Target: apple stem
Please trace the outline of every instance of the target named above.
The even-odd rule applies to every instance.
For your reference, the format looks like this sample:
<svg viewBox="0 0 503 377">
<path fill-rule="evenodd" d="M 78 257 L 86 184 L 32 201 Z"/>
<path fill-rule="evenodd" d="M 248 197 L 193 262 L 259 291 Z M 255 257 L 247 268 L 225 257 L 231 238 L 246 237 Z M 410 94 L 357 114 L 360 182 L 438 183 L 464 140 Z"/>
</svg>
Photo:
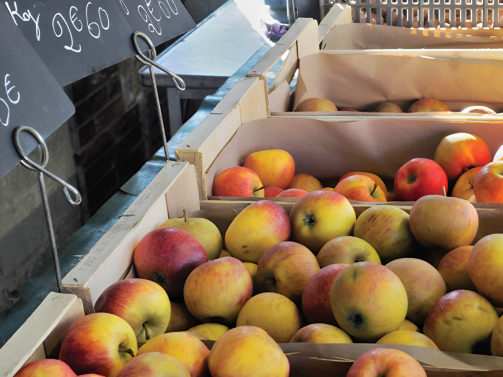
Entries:
<svg viewBox="0 0 503 377">
<path fill-rule="evenodd" d="M 376 182 L 374 185 L 374 188 L 370 194 L 371 195 L 375 192 L 378 186 L 378 185 Z"/>
<path fill-rule="evenodd" d="M 185 209 L 183 209 L 184 215 L 184 222 L 187 222 L 187 210 Z"/>
<path fill-rule="evenodd" d="M 135 356 L 133 351 L 130 349 L 128 349 L 123 352 L 130 354 L 132 358 L 133 357 L 134 359 L 134 355 Z"/>
<path fill-rule="evenodd" d="M 446 194 L 446 190 L 444 186 L 441 186 L 441 189 L 443 196 L 448 196 Z"/>
<path fill-rule="evenodd" d="M 145 332 L 145 337 L 147 341 L 150 340 L 150 335 L 147 328 L 145 323 L 143 323 L 143 327 Z"/>
<path fill-rule="evenodd" d="M 234 209 L 231 211 L 231 212 L 237 215 L 239 215 L 239 212 Z"/>
<path fill-rule="evenodd" d="M 267 186 L 266 187 L 265 185 L 253 191 L 254 193 L 261 190 L 266 188 Z"/>
</svg>

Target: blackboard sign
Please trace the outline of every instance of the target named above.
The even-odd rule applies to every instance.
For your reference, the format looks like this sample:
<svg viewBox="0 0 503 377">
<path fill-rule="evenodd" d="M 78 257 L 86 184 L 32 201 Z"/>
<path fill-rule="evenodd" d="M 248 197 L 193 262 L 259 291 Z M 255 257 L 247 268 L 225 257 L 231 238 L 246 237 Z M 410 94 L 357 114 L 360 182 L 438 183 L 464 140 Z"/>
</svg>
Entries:
<svg viewBox="0 0 503 377">
<path fill-rule="evenodd" d="M 120 7 L 125 17 L 133 30 L 142 32 L 147 35 L 156 46 L 181 34 L 191 30 L 195 27 L 195 23 L 183 5 L 180 0 L 115 0 L 116 4 Z"/>
<path fill-rule="evenodd" d="M 1 53 L 0 58 L 0 180 L 21 160 L 13 145 L 12 137 L 13 131 L 19 125 L 33 126 L 45 139 L 70 117 L 75 112 L 75 108 L 58 83 L 16 26 L 10 21 L 10 15 L 0 8 L 0 49 Z M 27 154 L 38 145 L 28 134 L 22 133 L 21 144 Z"/>
<path fill-rule="evenodd" d="M 2 5 L 9 17 L 8 22 L 19 28 L 62 87 L 88 75 L 136 55 L 130 39 L 133 31 L 123 15 L 123 10 L 112 0 L 3 0 Z"/>
</svg>

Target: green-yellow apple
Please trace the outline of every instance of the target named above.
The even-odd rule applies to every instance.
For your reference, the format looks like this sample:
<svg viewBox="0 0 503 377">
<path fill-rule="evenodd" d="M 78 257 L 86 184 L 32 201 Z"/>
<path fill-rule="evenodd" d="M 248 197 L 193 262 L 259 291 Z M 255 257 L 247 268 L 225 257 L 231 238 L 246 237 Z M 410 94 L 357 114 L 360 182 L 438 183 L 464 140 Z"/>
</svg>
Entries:
<svg viewBox="0 0 503 377">
<path fill-rule="evenodd" d="M 264 187 L 258 175 L 252 170 L 245 167 L 238 166 L 229 168 L 216 175 L 213 182 L 212 191 L 212 195 L 217 196 L 244 197 L 264 197 Z"/>
<path fill-rule="evenodd" d="M 366 202 L 386 202 L 386 198 L 385 194 L 378 184 L 368 177 L 363 175 L 353 175 L 343 179 L 335 186 L 334 191 L 344 196 L 348 199 Z"/>
<path fill-rule="evenodd" d="M 386 335 L 380 339 L 375 343 L 380 344 L 387 344 L 406 345 L 415 346 L 439 350 L 433 341 L 423 334 L 416 331 L 409 331 L 399 330 L 390 333 Z"/>
<path fill-rule="evenodd" d="M 346 178 L 350 176 L 357 175 L 363 175 L 368 177 L 378 184 L 378 185 L 382 190 L 385 194 L 387 192 L 387 188 L 385 184 L 380 177 L 372 173 L 364 172 L 352 172 L 346 174 L 339 179 L 339 182 Z"/>
<path fill-rule="evenodd" d="M 121 370 L 117 377 L 160 377 L 158 376 L 167 377 L 191 377 L 188 371 L 182 363 L 174 357 L 164 353 L 158 352 L 149 352 L 136 357 Z"/>
<path fill-rule="evenodd" d="M 304 326 L 304 321 L 300 311 L 292 301 L 284 296 L 276 293 L 268 292 L 270 293 L 261 293 L 251 298 L 242 308 L 237 319 L 236 326 L 255 326 L 265 330 L 277 343 L 287 343 L 300 328 Z"/>
<path fill-rule="evenodd" d="M 474 196 L 473 185 L 475 178 L 477 174 L 483 167 L 476 167 L 470 169 L 462 174 L 457 180 L 453 188 L 451 196 L 454 197 L 467 200 L 471 200 L 472 196 Z"/>
<path fill-rule="evenodd" d="M 170 219 L 164 222 L 160 227 L 168 227 L 181 229 L 187 232 L 191 235 L 202 245 L 206 252 L 208 259 L 211 260 L 218 258 L 222 249 L 222 237 L 218 227 L 209 220 L 202 218 L 187 218 L 187 211 L 184 209 L 184 218 L 178 218 Z"/>
<path fill-rule="evenodd" d="M 420 332 L 420 331 L 417 325 L 416 325 L 412 322 L 406 319 L 404 321 L 398 330 L 399 331 L 403 331 L 401 330 L 408 331 L 415 331 Z"/>
<path fill-rule="evenodd" d="M 267 186 L 264 190 L 264 197 L 267 198 L 271 197 L 275 197 L 283 191 L 285 190 L 281 188 L 273 186 L 274 187 Z"/>
<path fill-rule="evenodd" d="M 276 342 L 263 330 L 257 327 L 251 326 L 242 326 L 230 330 L 223 335 L 216 341 L 211 350 L 208 361 L 209 371 L 213 377 L 236 377 L 234 376 L 247 377 L 267 376 L 276 377 L 289 377 L 290 366 L 286 356 Z"/>
<path fill-rule="evenodd" d="M 304 190 L 300 189 L 292 188 L 283 191 L 276 196 L 276 197 L 280 198 L 281 197 L 301 197 L 307 194 L 308 192 Z"/>
<path fill-rule="evenodd" d="M 295 188 L 304 190 L 310 192 L 323 189 L 323 187 L 319 180 L 313 176 L 308 174 L 302 173 L 298 173 L 300 174 L 295 174 L 288 188 Z"/>
<path fill-rule="evenodd" d="M 497 356 L 502 357 L 503 355 L 503 317 L 501 317 L 498 321 L 491 338 L 491 352 L 492 356 Z"/>
<path fill-rule="evenodd" d="M 171 300 L 181 299 L 183 296 L 183 289 L 186 278 L 193 269 L 207 261 L 207 257 L 206 252 L 199 242 L 191 235 L 183 230 L 174 228 L 159 228 L 149 232 L 141 239 L 134 252 L 134 262 L 138 277 L 154 281 L 164 288 Z"/>
<path fill-rule="evenodd" d="M 209 353 L 208 348 L 198 339 L 187 333 L 178 332 L 160 335 L 152 339 L 140 348 L 138 351 L 137 357 L 143 354 L 154 352 L 160 352 L 171 356 L 177 359 L 185 366 L 191 377 L 196 377 L 209 376 L 207 368 L 207 360 Z"/>
<path fill-rule="evenodd" d="M 394 183 L 394 189 L 396 194 L 408 201 L 414 201 L 426 195 L 443 195 L 442 186 L 447 190 L 448 186 L 448 178 L 441 166 L 436 162 L 432 160 L 424 158 L 414 158 L 403 165 L 396 173 Z"/>
<path fill-rule="evenodd" d="M 430 310 L 441 297 L 445 295 L 446 291 L 446 285 L 441 275 L 432 265 L 425 261 L 413 258 L 400 258 L 389 263 L 385 266 L 396 274 L 400 279 L 407 293 L 408 308 L 406 318 L 413 322 L 418 326 L 422 326 L 427 315 Z"/>
<path fill-rule="evenodd" d="M 200 266 L 192 271 L 186 281 L 184 288 L 184 297 L 187 308 L 194 317 L 203 322 L 213 322 L 222 323 L 226 325 L 234 325 L 237 317 L 242 307 L 250 299 L 253 290 L 252 281 L 249 272 L 242 262 L 235 258 L 230 257 L 226 257 L 210 261 Z"/>
<path fill-rule="evenodd" d="M 403 210 L 394 206 L 384 205 L 370 207 L 359 216 L 355 224 L 354 232 L 354 236 L 366 241 L 373 247 L 379 256 L 382 263 L 387 263 L 395 259 L 410 256 L 417 245 L 409 226 L 409 215 Z"/>
<path fill-rule="evenodd" d="M 259 292 L 276 292 L 292 300 L 295 304 L 300 305 L 303 291 L 308 281 L 320 268 L 315 256 L 311 251 L 304 246 L 298 243 L 289 241 L 285 241 L 277 244 L 268 249 L 262 256 L 259 261 L 257 271 L 257 284 Z"/>
<path fill-rule="evenodd" d="M 467 246 L 471 244 L 475 238 L 478 228 L 479 221 L 477 212 L 471 203 L 463 199 L 433 195 L 428 195 L 417 200 L 412 207 L 410 212 L 409 219 L 410 228 L 416 240 L 423 246 L 430 249 L 439 248 L 450 250 L 463 246 Z"/>
<path fill-rule="evenodd" d="M 294 335 L 290 341 L 290 343 L 354 343 L 351 339 L 344 331 L 339 328 L 329 324 L 319 323 L 314 323 L 306 326 L 302 328 Z"/>
<path fill-rule="evenodd" d="M 49 359 L 44 359 L 31 362 L 22 367 L 13 377 L 75 377 L 77 376 L 67 364 L 59 360 Z"/>
<path fill-rule="evenodd" d="M 463 246 L 455 249 L 447 253 L 440 261 L 437 267 L 438 271 L 446 283 L 447 292 L 461 289 L 477 291 L 476 287 L 471 280 L 468 271 L 468 265 L 469 259 L 473 246 Z"/>
<path fill-rule="evenodd" d="M 473 185 L 475 198 L 478 203 L 483 202 L 503 203 L 503 161 L 499 161 L 495 162 L 492 162 L 486 165 L 477 173 Z"/>
<path fill-rule="evenodd" d="M 133 359 L 137 352 L 137 343 L 134 331 L 126 321 L 115 315 L 107 313 L 93 313 L 80 318 L 70 326 L 62 342 L 59 359 L 68 364 L 73 371 L 79 374 L 95 373 L 110 377 L 116 377 L 125 365 Z"/>
<path fill-rule="evenodd" d="M 385 102 L 381 103 L 374 111 L 375 112 L 397 113 L 403 113 L 402 109 L 394 103 L 385 101 L 387 102 Z"/>
<path fill-rule="evenodd" d="M 146 342 L 150 339 L 166 332 L 169 323 L 171 312 L 171 306 L 168 296 L 163 288 L 159 285 L 149 280 L 141 279 L 126 279 L 115 283 L 108 287 L 99 297 L 94 308 L 96 312 L 101 312 L 113 314 L 118 316 L 125 320 L 134 330 L 138 344 L 142 344 Z"/>
<path fill-rule="evenodd" d="M 185 331 L 190 328 L 197 325 L 199 323 L 191 314 L 186 307 L 184 303 L 171 302 L 171 314 L 169 323 L 167 328 L 166 333 L 172 332 Z"/>
<path fill-rule="evenodd" d="M 323 323 L 337 325 L 337 323 L 333 315 L 330 302 L 330 294 L 333 283 L 340 272 L 350 264 L 332 264 L 322 268 L 311 277 L 306 286 L 302 295 L 302 311 L 307 323 L 311 324 L 318 323 Z"/>
<path fill-rule="evenodd" d="M 389 269 L 379 264 L 371 262 L 359 262 L 350 265 L 339 273 L 333 284 L 331 292 L 331 305 L 334 316 L 338 324 L 346 333 L 360 341 L 371 342 L 376 341 L 389 332 L 398 330 L 406 317 L 408 303 L 406 290 L 398 277 Z"/>
<path fill-rule="evenodd" d="M 326 190 L 319 190 L 310 193 L 300 198 L 294 205 L 290 213 L 290 218 L 292 226 L 292 240 L 300 243 L 309 248 L 313 253 L 317 253 L 328 241 L 336 237 L 352 235 L 354 225 L 356 221 L 356 215 L 354 209 L 346 198 L 338 193 Z"/>
<path fill-rule="evenodd" d="M 359 356 L 350 368 L 346 377 L 391 377 L 396 376 L 419 377 L 426 377 L 427 375 L 425 371 L 419 362 L 407 353 L 396 349 L 377 348 L 368 351 Z"/>
<path fill-rule="evenodd" d="M 484 237 L 475 244 L 469 256 L 468 269 L 469 276 L 480 294 L 489 300 L 494 306 L 503 307 L 503 234 L 493 234 Z"/>
<path fill-rule="evenodd" d="M 360 238 L 352 236 L 341 236 L 333 239 L 327 242 L 320 250 L 316 257 L 321 268 L 325 267 L 332 264 L 351 264 L 356 262 L 367 261 L 378 263 L 381 263 L 379 256 L 374 248 L 366 241 Z"/>
<path fill-rule="evenodd" d="M 221 324 L 215 323 L 205 323 L 192 327 L 187 331 L 198 333 L 206 337 L 211 340 L 216 340 L 229 329 L 227 326 Z"/>
<path fill-rule="evenodd" d="M 480 137 L 467 133 L 459 132 L 444 137 L 437 147 L 435 154 L 434 159 L 443 169 L 450 180 L 457 179 L 463 173 L 474 167 L 481 167 L 491 162 L 491 155 L 489 149 L 484 141 Z"/>
<path fill-rule="evenodd" d="M 228 252 L 234 257 L 244 262 L 258 263 L 259 259 L 266 250 L 277 243 L 288 240 L 291 232 L 290 220 L 285 209 L 275 202 L 266 200 L 261 200 L 252 204 L 239 213 L 234 219 L 228 228 L 225 235 L 225 242 Z"/>
<path fill-rule="evenodd" d="M 297 112 L 309 112 L 313 111 L 318 112 L 337 111 L 337 107 L 330 101 L 326 99 L 322 98 L 314 97 L 316 98 L 310 98 L 303 100 L 301 103 L 300 102 L 295 110 Z"/>
<path fill-rule="evenodd" d="M 407 111 L 408 113 L 423 112 L 449 112 L 450 110 L 447 105 L 440 101 L 436 99 L 430 98 L 424 98 L 415 102 L 411 105 Z"/>
<path fill-rule="evenodd" d="M 252 170 L 258 175 L 262 184 L 268 187 L 279 187 L 283 189 L 287 189 L 295 173 L 295 163 L 293 158 L 287 151 L 276 149 L 271 149 L 252 153 L 246 157 L 243 166 Z"/>
<path fill-rule="evenodd" d="M 427 336 L 443 351 L 456 352 L 489 354 L 491 336 L 499 318 L 493 306 L 483 297 L 476 292 L 465 290 L 456 290 L 447 294 L 440 299 L 429 312 L 423 327 L 423 333 Z"/>
</svg>

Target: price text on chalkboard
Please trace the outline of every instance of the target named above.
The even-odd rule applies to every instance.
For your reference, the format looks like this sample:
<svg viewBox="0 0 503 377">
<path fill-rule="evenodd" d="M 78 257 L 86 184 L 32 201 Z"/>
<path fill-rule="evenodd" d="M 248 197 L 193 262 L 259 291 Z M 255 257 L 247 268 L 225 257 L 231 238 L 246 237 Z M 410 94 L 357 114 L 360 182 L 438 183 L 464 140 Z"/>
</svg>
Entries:
<svg viewBox="0 0 503 377">
<path fill-rule="evenodd" d="M 9 20 L 10 16 L 4 9 L 0 8 L 0 39 L 0 51 L 2 51 L 0 59 L 0 179 L 19 163 L 20 158 L 14 148 L 12 138 L 13 130 L 20 125 L 30 126 L 37 130 L 45 139 L 67 120 L 75 111 L 74 106 L 17 27 Z M 23 150 L 28 153 L 36 147 L 36 142 L 27 137 L 21 139 Z"/>
</svg>

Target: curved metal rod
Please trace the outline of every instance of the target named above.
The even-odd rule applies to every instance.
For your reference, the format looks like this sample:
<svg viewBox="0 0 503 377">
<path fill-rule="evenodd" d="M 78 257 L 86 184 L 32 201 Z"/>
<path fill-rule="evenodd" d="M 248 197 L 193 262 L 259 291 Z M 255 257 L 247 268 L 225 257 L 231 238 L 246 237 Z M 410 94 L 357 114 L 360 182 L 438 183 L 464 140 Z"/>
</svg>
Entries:
<svg viewBox="0 0 503 377">
<path fill-rule="evenodd" d="M 81 194 L 77 189 L 46 169 L 45 168 L 49 159 L 49 153 L 45 142 L 40 134 L 33 128 L 26 126 L 19 126 L 14 130 L 13 139 L 15 148 L 22 159 L 21 163 L 27 168 L 34 171 L 39 171 L 63 186 L 63 191 L 67 200 L 71 205 L 76 206 L 80 204 L 82 200 Z M 29 158 L 24 152 L 20 144 L 19 136 L 22 131 L 28 132 L 34 136 L 40 144 L 39 146 L 42 151 L 42 159 L 39 165 Z M 71 191 L 75 196 L 75 200 L 72 198 L 69 191 Z"/>
<path fill-rule="evenodd" d="M 148 36 L 146 34 L 137 31 L 133 35 L 133 44 L 138 54 L 137 57 L 142 63 L 150 66 L 154 66 L 171 76 L 174 83 L 176 87 L 179 91 L 184 91 L 186 87 L 184 80 L 180 77 L 159 64 L 155 61 L 157 57 L 155 47 Z M 137 37 L 142 37 L 150 47 L 149 53 L 150 53 L 152 58 L 147 57 L 141 50 L 137 42 Z"/>
</svg>

